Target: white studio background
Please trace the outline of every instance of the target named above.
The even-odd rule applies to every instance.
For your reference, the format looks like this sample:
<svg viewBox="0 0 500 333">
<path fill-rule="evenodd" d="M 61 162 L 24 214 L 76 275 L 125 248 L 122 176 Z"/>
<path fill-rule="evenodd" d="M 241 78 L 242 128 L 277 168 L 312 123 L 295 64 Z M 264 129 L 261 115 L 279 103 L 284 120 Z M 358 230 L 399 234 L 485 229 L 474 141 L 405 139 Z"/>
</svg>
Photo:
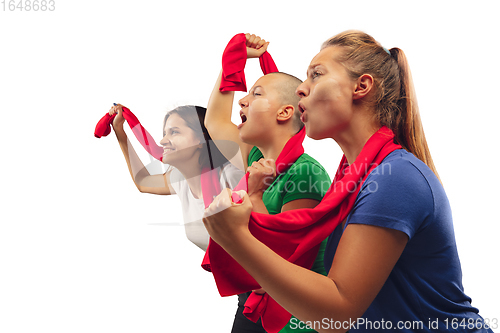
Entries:
<svg viewBox="0 0 500 333">
<path fill-rule="evenodd" d="M 429 145 L 452 206 L 465 290 L 485 318 L 500 318 L 499 293 L 497 284 L 500 220 L 495 208 L 498 203 L 498 125 L 500 121 L 496 80 L 499 76 L 497 39 L 500 32 L 493 1 L 458 2 L 420 1 L 323 1 L 263 1 L 243 2 L 221 1 L 85 1 L 55 0 L 55 11 L 8 11 L 8 0 L 0 11 L 0 109 L 2 113 L 2 191 L 0 233 L 0 332 L 230 332 L 237 299 L 219 297 L 212 276 L 200 268 L 202 252 L 186 240 L 182 225 L 165 225 L 181 221 L 179 199 L 138 193 L 133 184 L 113 133 L 99 140 L 92 135 L 97 122 L 115 101 L 128 106 L 159 142 L 164 112 L 182 104 L 206 105 L 220 68 L 220 57 L 227 42 L 237 32 L 251 32 L 271 41 L 269 50 L 281 70 L 305 79 L 306 68 L 324 40 L 345 29 L 359 29 L 370 33 L 386 47 L 401 47 L 409 58 Z M 342 153 L 333 141 L 314 142 L 306 138 L 306 150 L 333 174 Z M 247 62 L 248 87 L 261 75 L 257 60 Z"/>
</svg>

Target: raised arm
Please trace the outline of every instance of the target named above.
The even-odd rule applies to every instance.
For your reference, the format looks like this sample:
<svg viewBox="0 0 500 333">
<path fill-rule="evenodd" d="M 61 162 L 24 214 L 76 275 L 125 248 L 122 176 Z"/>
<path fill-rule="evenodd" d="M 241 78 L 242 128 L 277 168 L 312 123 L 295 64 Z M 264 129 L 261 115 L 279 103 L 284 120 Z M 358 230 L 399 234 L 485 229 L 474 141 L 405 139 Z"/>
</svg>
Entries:
<svg viewBox="0 0 500 333">
<path fill-rule="evenodd" d="M 175 194 L 174 189 L 170 186 L 169 173 L 155 175 L 151 175 L 138 156 L 130 142 L 124 130 L 123 125 L 125 120 L 122 114 L 122 106 L 118 104 L 110 109 L 109 114 L 117 114 L 114 119 L 112 125 L 121 149 L 124 156 L 131 176 L 134 183 L 140 192 L 162 195 L 166 195 Z"/>
<path fill-rule="evenodd" d="M 205 118 L 205 125 L 212 139 L 216 142 L 219 140 L 226 140 L 236 142 L 239 146 L 243 161 L 243 165 L 235 165 L 244 171 L 247 167 L 247 160 L 252 146 L 241 141 L 239 137 L 239 132 L 237 127 L 231 120 L 232 109 L 234 97 L 234 91 L 220 92 L 220 87 L 222 75 L 222 70 L 221 70 L 212 92 L 207 106 L 207 110 Z M 247 58 L 251 58 L 258 57 L 266 51 L 268 43 L 256 36 L 247 34 Z M 226 156 L 223 147 L 219 147 L 222 153 Z"/>
</svg>

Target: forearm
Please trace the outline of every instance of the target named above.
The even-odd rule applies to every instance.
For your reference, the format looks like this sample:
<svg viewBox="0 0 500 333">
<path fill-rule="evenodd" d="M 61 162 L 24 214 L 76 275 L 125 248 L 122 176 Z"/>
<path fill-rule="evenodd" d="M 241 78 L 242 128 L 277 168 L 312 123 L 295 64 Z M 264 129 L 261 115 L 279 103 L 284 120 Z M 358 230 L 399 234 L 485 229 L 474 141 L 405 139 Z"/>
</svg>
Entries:
<svg viewBox="0 0 500 333">
<path fill-rule="evenodd" d="M 249 232 L 241 235 L 238 240 L 223 246 L 229 254 L 235 258 L 269 295 L 288 311 L 299 319 L 305 321 L 321 321 L 325 318 L 329 320 L 342 321 L 349 320 L 353 313 L 348 303 L 343 297 L 335 282 L 330 278 L 288 262 L 254 237 Z"/>
<path fill-rule="evenodd" d="M 223 92 L 219 91 L 221 80 L 222 72 L 221 72 L 214 87 L 209 101 L 207 106 L 207 110 L 204 123 L 211 137 L 223 155 L 241 170 L 245 170 L 247 166 L 247 158 L 252 146 L 242 142 L 239 137 L 239 132 L 236 125 L 231 120 L 232 108 L 234 96 L 234 91 Z M 241 160 L 234 157 L 234 146 L 227 146 L 228 142 L 237 143 L 241 152 Z"/>
<path fill-rule="evenodd" d="M 146 177 L 151 176 L 149 172 L 145 167 L 132 146 L 123 128 L 124 127 L 115 127 L 114 130 L 119 144 L 126 161 L 130 174 L 134 183 L 139 190 L 141 190 L 141 183 Z"/>
<path fill-rule="evenodd" d="M 205 117 L 205 126 L 210 133 L 211 137 L 215 140 L 217 140 L 217 126 L 224 123 L 228 124 L 231 123 L 232 106 L 234 98 L 234 91 L 221 92 L 219 89 L 221 83 L 222 71 L 221 70 L 210 97 L 207 107 L 207 111 Z"/>
</svg>

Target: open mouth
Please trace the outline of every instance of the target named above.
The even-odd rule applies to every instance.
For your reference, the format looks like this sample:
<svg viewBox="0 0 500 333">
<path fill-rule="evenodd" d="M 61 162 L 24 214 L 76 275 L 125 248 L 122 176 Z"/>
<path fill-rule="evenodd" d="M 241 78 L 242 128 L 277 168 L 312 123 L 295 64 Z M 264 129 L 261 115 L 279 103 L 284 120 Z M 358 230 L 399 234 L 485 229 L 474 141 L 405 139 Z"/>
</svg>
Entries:
<svg viewBox="0 0 500 333">
<path fill-rule="evenodd" d="M 305 107 L 299 102 L 298 106 L 300 113 L 304 113 L 305 111 Z"/>
<path fill-rule="evenodd" d="M 245 114 L 241 111 L 240 110 L 240 115 L 242 123 L 237 126 L 238 130 L 242 127 L 247 120 L 247 118 Z"/>
<path fill-rule="evenodd" d="M 304 124 L 307 120 L 305 112 L 306 110 L 304 106 L 300 101 L 298 104 L 298 109 L 301 115 L 300 114 L 300 119 Z"/>
<path fill-rule="evenodd" d="M 176 149 L 170 148 L 164 148 L 164 154 L 167 154 L 172 152 Z"/>
<path fill-rule="evenodd" d="M 242 113 L 244 112 L 240 112 L 240 116 L 243 124 L 244 123 L 245 123 L 247 119 L 246 115 L 244 114 Z"/>
</svg>

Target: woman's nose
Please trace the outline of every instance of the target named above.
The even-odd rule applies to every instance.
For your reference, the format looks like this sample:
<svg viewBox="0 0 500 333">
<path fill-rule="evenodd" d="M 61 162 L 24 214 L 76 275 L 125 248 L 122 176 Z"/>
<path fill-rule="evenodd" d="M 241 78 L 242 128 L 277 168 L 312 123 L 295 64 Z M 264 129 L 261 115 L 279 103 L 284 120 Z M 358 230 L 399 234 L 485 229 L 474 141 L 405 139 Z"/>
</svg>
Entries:
<svg viewBox="0 0 500 333">
<path fill-rule="evenodd" d="M 295 94 L 301 98 L 306 97 L 308 94 L 308 90 L 306 85 L 306 81 L 302 82 L 297 88 L 295 92 Z"/>
<path fill-rule="evenodd" d="M 170 141 L 168 137 L 168 135 L 165 135 L 160 142 L 161 145 L 165 145 L 169 143 L 170 143 Z"/>
<path fill-rule="evenodd" d="M 241 99 L 240 99 L 238 103 L 241 108 L 247 107 L 248 105 L 248 101 L 244 98 L 247 98 L 245 97 Z"/>
</svg>

